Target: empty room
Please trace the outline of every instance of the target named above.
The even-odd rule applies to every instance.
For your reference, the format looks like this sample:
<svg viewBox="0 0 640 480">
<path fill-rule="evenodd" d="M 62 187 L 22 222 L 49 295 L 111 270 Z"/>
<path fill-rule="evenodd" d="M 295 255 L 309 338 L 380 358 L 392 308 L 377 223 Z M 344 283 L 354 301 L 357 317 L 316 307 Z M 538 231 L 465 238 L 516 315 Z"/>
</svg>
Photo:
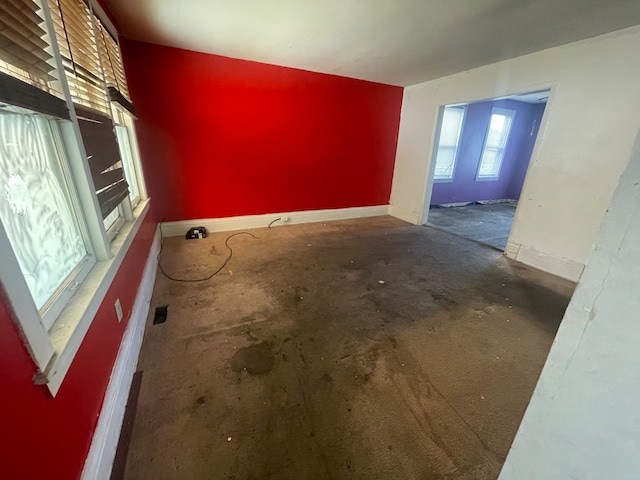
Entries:
<svg viewBox="0 0 640 480">
<path fill-rule="evenodd" d="M 504 480 L 640 478 L 639 322 L 640 238 L 640 2 L 628 0 L 488 0 L 312 1 L 7 0 L 0 3 L 0 419 L 1 430 L 0 479 L 417 479 Z"/>
<path fill-rule="evenodd" d="M 433 183 L 428 221 L 430 225 L 504 251 L 506 247 L 533 150 L 550 91 L 542 91 L 464 105 L 445 106 L 442 110 L 442 117 L 432 178 Z"/>
</svg>

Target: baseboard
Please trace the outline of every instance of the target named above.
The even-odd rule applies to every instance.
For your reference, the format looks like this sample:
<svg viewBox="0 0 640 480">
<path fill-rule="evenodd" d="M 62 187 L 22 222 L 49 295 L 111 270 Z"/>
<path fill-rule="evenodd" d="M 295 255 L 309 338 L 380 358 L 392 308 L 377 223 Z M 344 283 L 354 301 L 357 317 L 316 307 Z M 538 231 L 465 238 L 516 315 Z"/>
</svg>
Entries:
<svg viewBox="0 0 640 480">
<path fill-rule="evenodd" d="M 453 203 L 449 203 L 433 205 L 430 205 L 430 209 L 433 208 L 451 208 L 467 206 L 472 204 L 474 202 L 457 202 Z"/>
<path fill-rule="evenodd" d="M 389 205 L 359 207 L 335 209 L 289 212 L 219 218 L 197 219 L 162 223 L 162 233 L 164 237 L 175 236 L 183 236 L 190 227 L 203 226 L 210 232 L 218 232 L 266 227 L 274 220 L 273 227 L 285 225 L 298 224 L 379 216 L 389 215 Z M 288 222 L 274 221 L 283 217 L 288 217 Z"/>
<path fill-rule="evenodd" d="M 476 204 L 485 205 L 491 205 L 507 203 L 516 203 L 519 201 L 512 199 L 505 198 L 503 199 L 483 200 L 477 201 L 473 201 L 459 202 L 440 204 L 434 205 L 430 205 L 430 208 L 448 208 L 457 207 L 468 206 Z"/>
<path fill-rule="evenodd" d="M 509 203 L 513 204 L 514 203 L 518 204 L 518 200 L 516 200 L 508 198 L 503 198 L 505 199 L 488 200 L 478 201 L 477 203 L 481 204 L 482 205 L 491 205 L 496 204 Z"/>
<path fill-rule="evenodd" d="M 155 279 L 157 264 L 156 260 L 160 249 L 160 237 L 159 232 L 154 238 L 143 273 L 127 328 L 123 338 L 107 389 L 99 419 L 85 463 L 81 478 L 83 480 L 109 480 L 119 437 L 132 378 L 136 368 Z"/>
<path fill-rule="evenodd" d="M 578 282 L 584 269 L 584 265 L 569 259 L 555 257 L 538 251 L 530 247 L 527 247 L 517 243 L 509 241 L 504 252 L 505 256 L 540 270 L 547 272 L 574 282 Z"/>
<path fill-rule="evenodd" d="M 400 219 L 415 225 L 420 225 L 420 213 L 414 212 L 408 210 L 394 205 L 390 205 L 388 214 L 392 216 Z"/>
</svg>

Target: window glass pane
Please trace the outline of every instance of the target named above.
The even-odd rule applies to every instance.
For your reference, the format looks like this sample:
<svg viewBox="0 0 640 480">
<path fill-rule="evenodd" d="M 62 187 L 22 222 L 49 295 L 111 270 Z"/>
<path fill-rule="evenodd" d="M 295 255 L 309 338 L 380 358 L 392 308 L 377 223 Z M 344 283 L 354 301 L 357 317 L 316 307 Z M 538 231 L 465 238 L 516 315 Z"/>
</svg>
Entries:
<svg viewBox="0 0 640 480">
<path fill-rule="evenodd" d="M 486 145 L 490 147 L 500 147 L 505 145 L 508 132 L 507 128 L 509 117 L 504 115 L 494 114 L 491 117 L 489 131 L 487 136 Z"/>
<path fill-rule="evenodd" d="M 445 107 L 439 140 L 434 179 L 449 179 L 453 178 L 456 155 L 461 132 L 465 109 L 464 107 Z"/>
<path fill-rule="evenodd" d="M 129 186 L 129 198 L 133 201 L 139 197 L 139 192 L 137 178 L 134 164 L 131 144 L 127 127 L 122 125 L 116 125 L 116 131 L 125 177 Z"/>
<path fill-rule="evenodd" d="M 500 150 L 493 148 L 488 147 L 483 151 L 482 162 L 481 160 L 478 176 L 495 176 L 499 173 L 500 159 Z"/>
<path fill-rule="evenodd" d="M 0 111 L 0 216 L 37 308 L 41 309 L 86 256 L 87 252 L 78 222 L 75 216 L 49 121 L 42 117 Z"/>
<path fill-rule="evenodd" d="M 117 221 L 120 217 L 120 215 L 119 208 L 115 208 L 111 213 L 104 218 L 103 222 L 105 230 L 109 230 Z"/>
<path fill-rule="evenodd" d="M 435 172 L 435 178 L 452 178 L 456 151 L 455 147 L 439 147 L 436 163 Z"/>
<path fill-rule="evenodd" d="M 499 174 L 507 143 L 515 111 L 500 109 L 493 109 L 485 142 L 478 169 L 477 178 L 497 178 Z"/>
<path fill-rule="evenodd" d="M 444 113 L 440 138 L 440 145 L 448 146 L 449 147 L 456 146 L 458 142 L 464 110 L 461 108 L 446 107 Z"/>
</svg>

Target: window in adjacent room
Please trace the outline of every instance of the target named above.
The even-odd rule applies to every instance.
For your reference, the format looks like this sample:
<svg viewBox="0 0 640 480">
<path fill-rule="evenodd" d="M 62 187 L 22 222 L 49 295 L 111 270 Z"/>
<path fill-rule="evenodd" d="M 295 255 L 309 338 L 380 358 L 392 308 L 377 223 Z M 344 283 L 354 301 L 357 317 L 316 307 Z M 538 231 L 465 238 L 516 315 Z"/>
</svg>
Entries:
<svg viewBox="0 0 640 480">
<path fill-rule="evenodd" d="M 499 175 L 514 117 L 516 112 L 512 110 L 497 108 L 494 107 L 491 114 L 490 121 L 480 161 L 476 178 L 478 180 L 493 180 L 498 179 Z"/>
<path fill-rule="evenodd" d="M 434 179 L 442 181 L 452 180 L 454 176 L 454 172 L 457 154 L 463 123 L 466 107 L 464 106 L 447 106 L 444 110 L 436 159 Z"/>
</svg>

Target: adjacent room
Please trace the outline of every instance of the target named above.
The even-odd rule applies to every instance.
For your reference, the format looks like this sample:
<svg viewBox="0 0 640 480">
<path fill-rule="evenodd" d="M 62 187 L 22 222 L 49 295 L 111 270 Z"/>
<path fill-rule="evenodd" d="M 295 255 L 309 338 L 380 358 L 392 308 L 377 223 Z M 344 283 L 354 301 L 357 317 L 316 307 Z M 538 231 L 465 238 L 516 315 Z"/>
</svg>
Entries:
<svg viewBox="0 0 640 480">
<path fill-rule="evenodd" d="M 514 218 L 549 95 L 549 90 L 512 96 L 502 99 L 463 105 L 446 106 L 442 110 L 442 117 L 434 165 L 432 193 L 428 220 L 430 225 L 504 251 Z"/>
<path fill-rule="evenodd" d="M 315 2 L 310 0 L 244 1 L 10 0 L 0 3 L 0 368 L 1 478 L 73 480 L 220 479 L 343 479 L 506 480 L 640 478 L 640 440 L 632 426 L 640 423 L 638 372 L 640 245 L 640 61 L 640 2 L 630 1 L 419 0 Z"/>
</svg>

